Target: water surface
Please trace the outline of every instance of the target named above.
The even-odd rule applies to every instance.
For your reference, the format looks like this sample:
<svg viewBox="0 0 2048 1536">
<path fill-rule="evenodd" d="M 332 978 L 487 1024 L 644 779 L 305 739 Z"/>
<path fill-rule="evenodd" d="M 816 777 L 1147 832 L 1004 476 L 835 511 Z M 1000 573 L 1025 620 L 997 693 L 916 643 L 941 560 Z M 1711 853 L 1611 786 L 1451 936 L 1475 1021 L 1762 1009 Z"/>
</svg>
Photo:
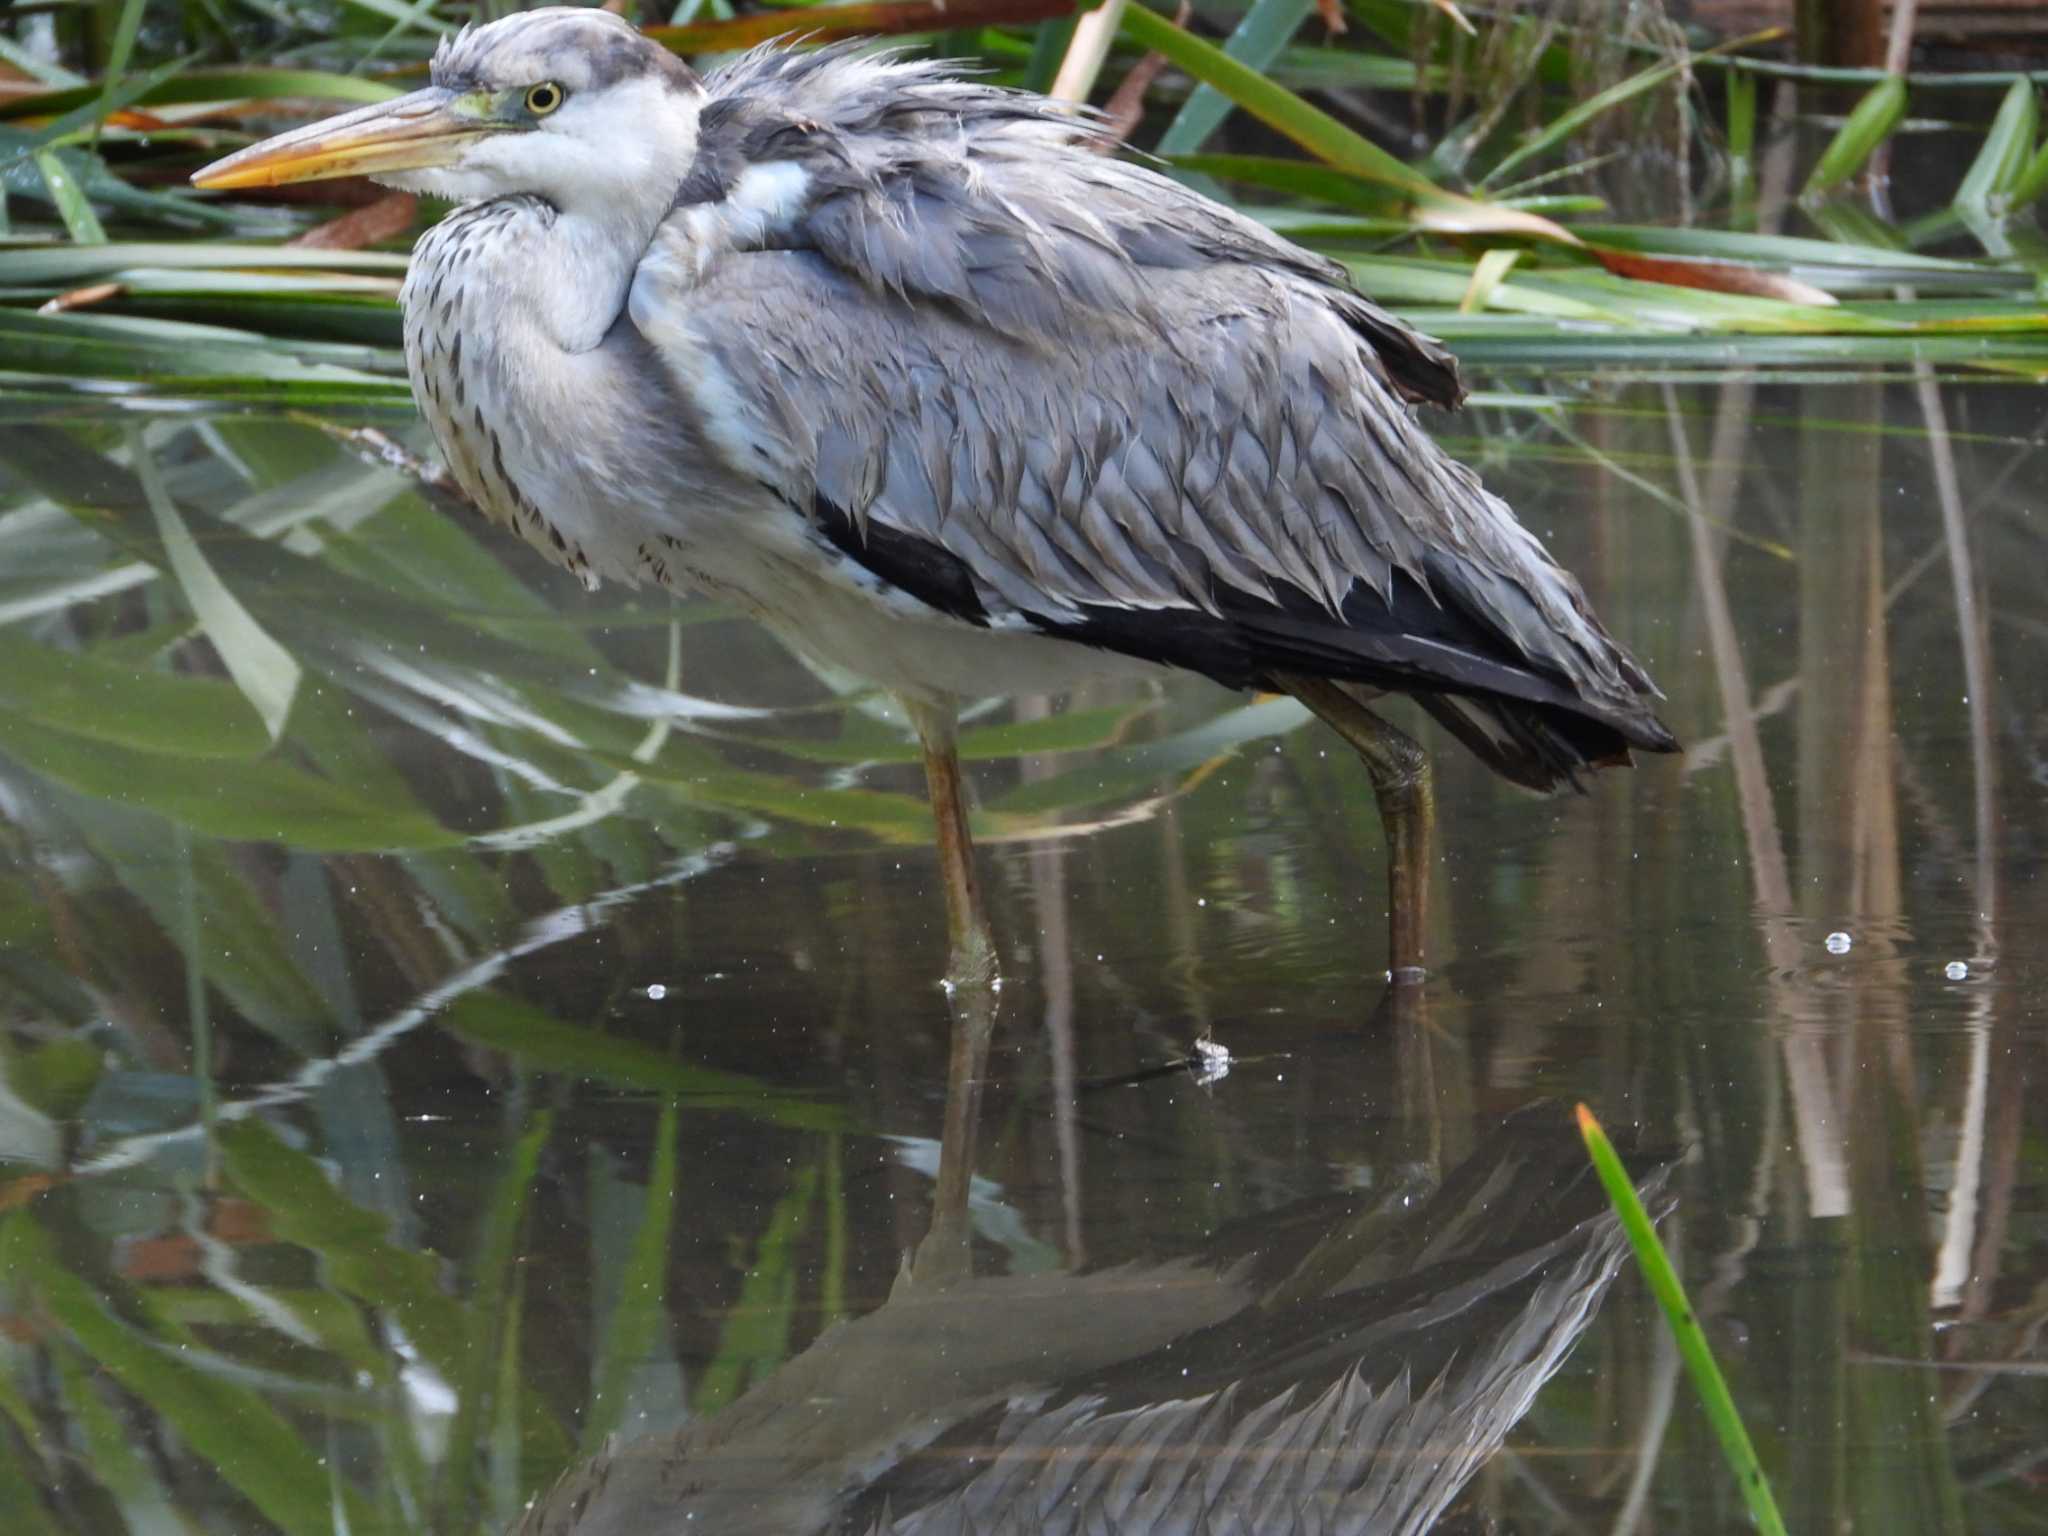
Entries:
<svg viewBox="0 0 2048 1536">
<path fill-rule="evenodd" d="M 999 1288 L 1039 1278 L 1078 1361 L 1102 1274 L 1352 1228 L 1395 1253 L 1409 1216 L 1490 1156 L 1509 1117 L 1589 1103 L 1616 1132 L 1676 1156 L 1668 1233 L 1794 1531 L 2042 1529 L 2043 970 L 2048 701 L 2040 392 L 1996 373 L 1650 378 L 1486 373 L 1476 409 L 1434 424 L 1522 511 L 1659 681 L 1686 751 L 1544 802 L 1495 781 L 1440 736 L 1436 972 L 1419 1007 L 1386 1008 L 1381 846 L 1363 769 L 1291 702 L 1231 696 L 1197 679 L 987 705 L 966 738 L 1003 971 L 961 1234 L 930 1238 L 948 1109 L 963 1115 L 940 898 L 911 741 L 887 705 L 710 607 L 575 585 L 303 420 L 168 413 L 146 428 L 69 408 L 0 429 L 0 1070 L 0 1243 L 7 1245 L 0 1465 L 10 1530 L 498 1530 L 610 1437 L 705 1433 L 750 1390 L 788 1416 L 793 1457 L 818 1401 L 853 1419 L 966 1362 L 953 1335 L 910 1327 L 848 1364 L 830 1325 L 877 1311 L 919 1262 L 992 1288 L 975 1321 L 998 1353 L 1039 1316 Z M 1745 1518 L 1657 1320 L 1631 1274 L 1451 1515 L 1462 1530 L 1732 1530 Z M 1201 1039 L 1232 1055 L 1209 1082 L 1181 1066 Z M 279 701 L 278 740 L 235 683 Z"/>
</svg>

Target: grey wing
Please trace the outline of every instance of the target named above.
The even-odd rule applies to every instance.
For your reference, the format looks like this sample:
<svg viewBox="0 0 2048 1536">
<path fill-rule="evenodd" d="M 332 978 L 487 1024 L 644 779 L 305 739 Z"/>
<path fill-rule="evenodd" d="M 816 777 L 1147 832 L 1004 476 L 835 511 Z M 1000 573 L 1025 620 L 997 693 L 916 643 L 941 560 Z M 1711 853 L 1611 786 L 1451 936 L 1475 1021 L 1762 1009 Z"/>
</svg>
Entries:
<svg viewBox="0 0 2048 1536">
<path fill-rule="evenodd" d="M 1014 337 L 1091 342 L 1105 323 L 1144 327 L 1163 313 L 1152 282 L 1156 274 L 1244 264 L 1294 274 L 1340 294 L 1349 320 L 1369 342 L 1390 385 L 1406 399 L 1455 407 L 1463 394 L 1452 355 L 1351 290 L 1343 269 L 1144 166 L 1108 157 L 1095 118 L 1062 102 L 955 77 L 942 64 L 863 54 L 854 42 L 801 52 L 768 45 L 741 56 L 710 76 L 696 161 L 678 194 L 678 210 L 739 245 L 816 250 L 871 291 L 931 301 Z M 779 195 L 771 216 L 749 203 L 749 174 L 772 170 Z"/>
<path fill-rule="evenodd" d="M 1592 616 L 1576 584 L 1495 499 L 1418 428 L 1403 397 L 1456 398 L 1455 370 L 1441 351 L 1351 292 L 1336 269 L 1154 173 L 1054 142 L 1077 132 L 999 91 L 917 76 L 1012 111 L 969 131 L 834 131 L 860 114 L 823 94 L 800 126 L 746 128 L 742 110 L 699 159 L 747 150 L 680 207 L 636 282 L 631 316 L 723 432 L 728 451 L 827 537 L 894 587 L 974 623 L 1034 629 L 1197 670 L 1237 687 L 1290 671 L 1342 678 L 1433 697 L 1510 703 L 1508 733 L 1539 760 L 1520 778 L 1547 784 L 1633 745 L 1671 745 L 1643 701 L 1649 681 Z"/>
<path fill-rule="evenodd" d="M 636 317 L 698 399 L 722 401 L 728 451 L 835 544 L 896 589 L 970 622 L 1042 631 L 1199 671 L 1240 688 L 1282 671 L 1309 672 L 1427 695 L 1518 701 L 1603 723 L 1621 738 L 1578 762 L 1666 740 L 1639 698 L 1643 676 L 1597 625 L 1574 583 L 1463 467 L 1445 458 L 1382 388 L 1377 395 L 1337 323 L 1309 310 L 1268 277 L 1240 272 L 1232 297 L 1147 340 L 1107 333 L 1097 347 L 1048 349 L 972 325 L 937 307 L 874 294 L 815 252 L 769 252 L 728 257 L 670 305 L 654 283 L 636 290 Z"/>
</svg>

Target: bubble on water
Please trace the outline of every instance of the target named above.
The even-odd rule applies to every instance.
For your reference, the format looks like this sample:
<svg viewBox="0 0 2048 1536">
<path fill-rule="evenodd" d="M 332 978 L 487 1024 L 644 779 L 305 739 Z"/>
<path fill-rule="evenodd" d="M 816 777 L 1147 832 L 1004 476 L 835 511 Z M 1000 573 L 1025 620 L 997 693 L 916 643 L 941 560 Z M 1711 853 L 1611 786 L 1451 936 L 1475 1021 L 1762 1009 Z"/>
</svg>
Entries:
<svg viewBox="0 0 2048 1536">
<path fill-rule="evenodd" d="M 645 986 L 644 993 L 649 1000 L 660 1001 L 664 999 L 667 993 L 666 985 L 657 983 Z"/>
<path fill-rule="evenodd" d="M 1851 935 L 1844 931 L 1836 931 L 1826 935 L 1825 948 L 1832 955 L 1843 955 L 1851 950 L 1853 942 Z"/>
<path fill-rule="evenodd" d="M 1944 969 L 1944 976 L 1951 981 L 1961 981 L 1967 979 L 1969 974 L 1969 968 L 1965 961 L 1956 960 L 1948 963 Z"/>
</svg>

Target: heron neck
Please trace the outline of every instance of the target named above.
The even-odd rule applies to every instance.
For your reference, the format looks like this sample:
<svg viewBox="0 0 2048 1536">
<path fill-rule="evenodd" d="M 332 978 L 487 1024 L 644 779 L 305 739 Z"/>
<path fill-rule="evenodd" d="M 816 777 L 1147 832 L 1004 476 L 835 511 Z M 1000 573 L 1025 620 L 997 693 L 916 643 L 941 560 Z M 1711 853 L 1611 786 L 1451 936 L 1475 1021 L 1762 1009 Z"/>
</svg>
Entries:
<svg viewBox="0 0 2048 1536">
<path fill-rule="evenodd" d="M 558 209 L 512 266 L 515 285 L 525 289 L 534 315 L 564 353 L 582 353 L 598 346 L 624 309 L 635 271 L 645 254 L 660 216 L 658 212 L 643 219 L 629 208 L 597 217 L 574 211 Z"/>
</svg>

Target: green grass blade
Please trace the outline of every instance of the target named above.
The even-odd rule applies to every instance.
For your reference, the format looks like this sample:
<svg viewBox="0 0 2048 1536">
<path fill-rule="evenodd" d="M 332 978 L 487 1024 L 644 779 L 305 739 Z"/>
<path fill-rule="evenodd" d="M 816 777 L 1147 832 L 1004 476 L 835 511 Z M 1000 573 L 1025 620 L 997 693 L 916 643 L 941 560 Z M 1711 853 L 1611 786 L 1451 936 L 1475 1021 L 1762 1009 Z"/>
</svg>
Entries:
<svg viewBox="0 0 2048 1536">
<path fill-rule="evenodd" d="M 382 1310 L 399 1324 L 423 1358 L 451 1386 L 464 1381 L 464 1362 L 474 1334 L 465 1304 L 444 1291 L 438 1257 L 404 1247 L 392 1235 L 389 1215 L 358 1205 L 310 1152 L 289 1145 L 269 1126 L 253 1119 L 223 1123 L 216 1132 L 228 1184 L 268 1212 L 274 1240 L 302 1248 L 322 1261 L 322 1283 L 334 1293 Z"/>
<path fill-rule="evenodd" d="M 270 743 L 261 723 L 236 689 L 215 680 L 142 668 L 38 644 L 12 632 L 0 632 L 0 707 L 76 734 L 146 751 L 201 758 L 244 758 L 262 753 Z"/>
<path fill-rule="evenodd" d="M 145 107 L 245 100 L 306 99 L 372 104 L 403 94 L 400 88 L 375 80 L 325 71 L 259 66 L 183 70 L 175 65 L 147 76 L 137 94 L 120 96 L 115 109 L 131 104 Z M 70 113 L 82 107 L 94 110 L 104 94 L 101 86 L 53 83 L 53 90 L 15 96 L 0 102 L 0 122 L 26 117 L 42 118 Z"/>
<path fill-rule="evenodd" d="M 1752 1515 L 1766 1536 L 1785 1536 L 1785 1529 L 1767 1480 L 1730 1393 L 1678 1277 L 1625 1168 L 1592 1112 L 1582 1103 L 1575 1108 L 1578 1124 L 1594 1165 L 1650 1289 L 1666 1319 Z"/>
<path fill-rule="evenodd" d="M 1159 53 L 1197 79 L 1210 84 L 1255 117 L 1331 165 L 1359 177 L 1397 189 L 1415 206 L 1418 226 L 1458 233 L 1491 232 L 1514 233 L 1576 245 L 1574 237 L 1560 226 L 1537 215 L 1451 193 L 1377 145 L 1288 90 L 1140 4 L 1125 9 L 1121 28 L 1138 45 Z"/>
<path fill-rule="evenodd" d="M 677 1178 L 680 1113 L 676 1099 L 663 1105 L 655 1137 L 643 1208 L 602 1333 L 595 1367 L 592 1400 L 582 1426 L 581 1450 L 594 1455 L 623 1423 L 634 1375 L 655 1355 L 667 1303 L 667 1271 Z"/>
<path fill-rule="evenodd" d="M 1314 0 L 1255 0 L 1225 42 L 1223 52 L 1254 70 L 1266 71 L 1294 35 L 1311 8 Z M 1159 140 L 1154 151 L 1164 157 L 1197 151 L 1230 111 L 1231 101 L 1215 87 L 1203 82 L 1191 93 Z"/>
<path fill-rule="evenodd" d="M 458 1408 L 448 1436 L 438 1502 L 441 1528 L 466 1529 L 489 1493 L 477 1448 L 498 1406 L 492 1398 L 505 1377 L 504 1349 L 513 1332 L 508 1312 L 522 1221 L 530 1205 L 542 1153 L 553 1131 L 553 1113 L 541 1110 L 511 1149 L 484 1212 L 471 1268 L 472 1288 L 466 1308 L 471 1334 L 458 1386 Z"/>
<path fill-rule="evenodd" d="M 96 147 L 100 130 L 106 118 L 116 110 L 116 99 L 123 85 L 122 77 L 128 67 L 145 7 L 144 0 L 124 0 L 104 72 L 104 88 L 99 110 L 93 124 L 92 139 Z"/>
<path fill-rule="evenodd" d="M 1467 289 L 1459 303 L 1460 312 L 1468 313 L 1484 311 L 1489 305 L 1494 294 L 1523 253 L 1519 250 L 1497 248 L 1485 252 L 1475 266 Z"/>
<path fill-rule="evenodd" d="M 1851 179 L 1903 118 L 1907 104 L 1907 86 L 1902 77 L 1890 76 L 1872 88 L 1850 113 L 1816 164 L 1801 194 L 1808 199 L 1823 195 Z"/>
<path fill-rule="evenodd" d="M 261 716 L 273 742 L 281 736 L 302 676 L 298 662 L 262 628 L 212 568 L 165 488 L 153 456 L 139 427 L 128 429 L 132 465 L 150 503 L 170 566 L 197 618 L 233 680 Z"/>
<path fill-rule="evenodd" d="M 0 1435 L 0 1527 L 14 1536 L 70 1536 L 75 1527 L 68 1524 L 60 1526 L 49 1512 L 39 1491 L 50 1479 L 42 1462 L 23 1459 L 32 1456 L 40 1438 L 31 1434 L 18 1437 Z"/>
<path fill-rule="evenodd" d="M 389 253 L 282 247 L 243 242 L 118 241 L 88 249 L 26 241 L 18 243 L 0 242 L 0 285 L 15 287 L 42 285 L 75 285 L 137 270 L 213 273 L 223 270 L 256 269 L 273 274 L 288 271 L 371 274 L 394 280 L 404 277 L 409 258 Z M 208 280 L 197 276 L 195 285 Z"/>
<path fill-rule="evenodd" d="M 2009 194 L 2010 205 L 2016 210 L 2034 201 L 2048 185 L 2048 140 L 2044 142 L 2019 170 L 2014 178 Z"/>
<path fill-rule="evenodd" d="M 1959 187 L 1953 203 L 1958 209 L 1987 208 L 2009 197 L 2029 169 L 2038 121 L 2038 103 L 2033 85 L 2027 80 L 2016 80 L 2008 91 L 1976 157 Z"/>
<path fill-rule="evenodd" d="M 1481 180 L 1482 187 L 1501 185 L 1509 173 L 1532 158 L 1566 141 L 1602 114 L 1666 83 L 1680 73 L 1681 63 L 1673 62 L 1648 68 L 1584 100 L 1543 125 L 1491 168 Z"/>
<path fill-rule="evenodd" d="M 280 842 L 330 852 L 446 848 L 460 844 L 461 836 L 417 814 L 395 809 L 273 756 L 243 760 L 209 759 L 148 753 L 54 729 L 0 708 L 0 735 L 7 757 L 46 778 L 83 794 L 154 814 L 207 836 L 235 841 Z"/>
<path fill-rule="evenodd" d="M 90 129 L 95 140 L 106 117 L 137 102 L 159 84 L 175 75 L 182 66 L 182 61 L 171 61 L 144 75 L 122 83 L 110 83 L 104 92 L 95 93 L 10 147 L 9 158 L 0 162 L 0 172 L 8 171 L 32 156 L 36 151 L 70 139 L 82 129 Z"/>
<path fill-rule="evenodd" d="M 84 85 L 83 77 L 59 64 L 44 58 L 34 51 L 21 45 L 4 33 L 0 33 L 0 61 L 11 65 L 28 78 L 59 87 L 82 87 L 88 90 L 96 89 Z"/>
<path fill-rule="evenodd" d="M 38 1314 L 65 1332 L 102 1370 L 177 1433 L 194 1456 L 207 1462 L 275 1528 L 291 1536 L 331 1536 L 333 1527 L 328 1475 L 298 1429 L 253 1389 L 202 1370 L 188 1359 L 184 1341 L 132 1328 L 92 1286 L 66 1269 L 48 1232 L 18 1212 L 0 1227 L 0 1254 L 11 1284 L 27 1286 L 38 1301 Z M 352 1528 L 369 1530 L 368 1510 L 350 1496 Z"/>
<path fill-rule="evenodd" d="M 747 1387 L 769 1375 L 788 1358 L 797 1302 L 796 1250 L 810 1228 L 820 1172 L 814 1163 L 794 1171 L 788 1191 L 777 1202 L 749 1262 L 737 1303 L 728 1313 L 716 1353 L 699 1380 L 691 1407 L 697 1416 L 708 1416 L 738 1398 Z"/>
<path fill-rule="evenodd" d="M 1293 93 L 1265 79 L 1260 73 L 1142 6 L 1130 6 L 1125 12 L 1123 27 L 1139 45 L 1165 55 L 1170 62 L 1218 90 L 1261 121 L 1324 160 L 1367 179 L 1400 189 L 1417 198 L 1450 197 L 1422 174 Z"/>
<path fill-rule="evenodd" d="M 1731 203 L 1740 206 L 1753 201 L 1755 194 L 1757 101 L 1756 76 L 1742 71 L 1729 71 L 1726 78 L 1727 145 Z"/>
<path fill-rule="evenodd" d="M 462 1040 L 513 1055 L 524 1070 L 567 1074 L 632 1090 L 645 1090 L 678 1097 L 694 1112 L 720 1110 L 795 1129 L 830 1131 L 848 1130 L 853 1122 L 841 1106 L 777 1089 L 762 1080 L 695 1065 L 629 1039 L 565 1024 L 522 1000 L 501 992 L 480 989 L 456 1001 L 441 1017 L 442 1026 Z"/>
<path fill-rule="evenodd" d="M 62 157 L 55 150 L 46 149 L 34 152 L 33 159 L 51 203 L 56 209 L 71 239 L 82 244 L 100 244 L 106 241 L 105 232 L 84 190 Z"/>
<path fill-rule="evenodd" d="M 1298 199 L 1387 216 L 1397 213 L 1400 196 L 1383 185 L 1313 161 L 1288 157 L 1209 153 L 1176 156 L 1172 162 L 1183 170 L 1270 189 Z M 1388 218 L 1388 233 L 1399 233 L 1407 227 L 1405 219 Z"/>
<path fill-rule="evenodd" d="M 152 1462 L 133 1441 L 127 1424 L 104 1396 L 82 1352 L 65 1343 L 50 1352 L 60 1398 L 74 1434 L 87 1454 L 79 1459 L 114 1500 L 129 1531 L 175 1531 L 180 1528 L 174 1506 Z"/>
</svg>

